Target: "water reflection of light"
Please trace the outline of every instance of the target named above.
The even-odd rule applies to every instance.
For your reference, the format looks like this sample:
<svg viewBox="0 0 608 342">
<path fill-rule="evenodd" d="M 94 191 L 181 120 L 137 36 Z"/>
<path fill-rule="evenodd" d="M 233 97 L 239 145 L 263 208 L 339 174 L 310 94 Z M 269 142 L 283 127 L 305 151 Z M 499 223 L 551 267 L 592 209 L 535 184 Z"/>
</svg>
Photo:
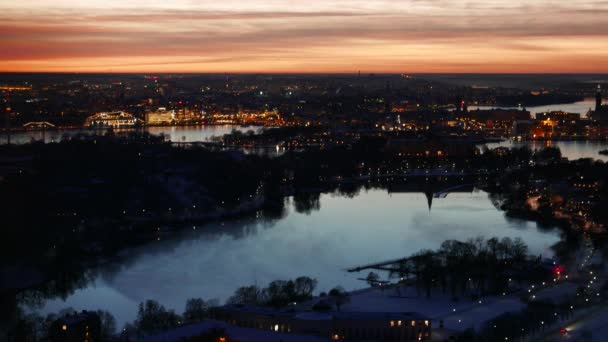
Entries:
<svg viewBox="0 0 608 342">
<path fill-rule="evenodd" d="M 188 126 L 184 127 L 168 126 L 145 127 L 146 131 L 153 134 L 165 134 L 168 140 L 175 142 L 201 142 L 208 141 L 214 136 L 221 136 L 225 134 L 231 133 L 233 129 L 238 131 L 245 132 L 251 130 L 257 133 L 263 128 L 252 126 L 241 127 L 243 126 L 221 125 L 213 125 L 209 126 Z M 33 140 L 43 140 L 48 143 L 51 142 L 56 142 L 78 135 L 82 134 L 86 135 L 103 134 L 108 130 L 102 129 L 95 130 L 82 128 L 82 129 L 35 131 L 14 132 L 11 136 L 11 143 L 16 144 L 24 144 L 29 143 Z M 6 144 L 7 140 L 6 134 L 0 135 L 0 144 Z"/>
</svg>

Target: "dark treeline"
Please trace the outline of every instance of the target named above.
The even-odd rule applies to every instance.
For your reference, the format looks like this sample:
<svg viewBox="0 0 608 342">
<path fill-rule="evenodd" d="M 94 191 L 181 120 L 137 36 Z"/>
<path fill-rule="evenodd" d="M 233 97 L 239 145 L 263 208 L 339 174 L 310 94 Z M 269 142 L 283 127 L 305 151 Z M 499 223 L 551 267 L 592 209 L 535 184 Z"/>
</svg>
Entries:
<svg viewBox="0 0 608 342">
<path fill-rule="evenodd" d="M 211 309 L 219 305 L 218 300 L 210 300 L 206 301 L 200 298 L 190 298 L 186 302 L 183 314 L 178 314 L 174 310 L 168 309 L 155 300 L 147 300 L 139 304 L 136 320 L 127 324 L 119 330 L 114 317 L 110 311 L 99 310 L 93 312 L 99 317 L 101 341 L 129 341 L 133 338 L 139 338 L 175 328 L 182 325 L 196 323 L 208 318 Z M 0 334 L 6 341 L 48 341 L 54 329 L 58 329 L 55 325 L 59 319 L 79 314 L 73 308 L 67 308 L 55 313 L 51 313 L 45 316 L 35 313 L 18 312 L 3 324 Z"/>
<path fill-rule="evenodd" d="M 608 214 L 605 209 L 608 205 L 608 164 L 603 162 L 590 159 L 580 159 L 575 161 L 556 163 L 538 163 L 533 166 L 509 168 L 507 172 L 496 175 L 494 182 L 489 182 L 484 189 L 491 193 L 492 198 L 499 208 L 506 211 L 508 215 L 525 218 L 535 221 L 544 226 L 564 226 L 569 227 L 571 223 L 554 217 L 552 207 L 555 203 L 551 195 L 560 193 L 560 188 L 567 187 L 572 183 L 583 182 L 590 184 L 597 183 L 593 193 L 589 218 L 597 222 L 608 222 Z M 535 155 L 540 156 L 544 159 L 555 160 L 560 150 L 552 148 L 538 151 Z M 531 194 L 540 194 L 539 208 L 531 212 L 527 201 Z M 528 149 L 519 149 L 520 153 L 524 154 L 523 161 L 526 153 L 529 159 L 533 161 L 533 154 Z M 566 197 L 575 194 L 563 194 L 562 197 Z"/>
<path fill-rule="evenodd" d="M 127 323 L 117 334 L 116 320 L 110 312 L 100 310 L 94 311 L 100 317 L 102 341 L 113 340 L 123 337 L 127 341 L 129 336 L 139 338 L 175 328 L 186 324 L 190 324 L 202 321 L 210 317 L 211 310 L 220 304 L 218 300 L 204 300 L 200 298 L 191 298 L 186 301 L 184 312 L 180 314 L 171 309 L 167 308 L 155 300 L 150 299 L 140 303 L 138 307 L 137 317 L 133 322 Z M 266 306 L 281 308 L 294 303 L 312 299 L 318 280 L 306 276 L 302 276 L 292 280 L 276 280 L 269 283 L 267 287 L 247 286 L 238 288 L 233 295 L 226 303 L 230 304 L 244 304 Z M 54 322 L 63 317 L 78 314 L 73 308 L 67 308 L 57 313 L 53 313 L 43 316 L 36 313 L 27 313 L 19 310 L 1 325 L 0 336 L 4 336 L 10 341 L 34 340 L 39 341 L 48 340 Z"/>
<path fill-rule="evenodd" d="M 278 308 L 287 306 L 289 304 L 300 302 L 311 299 L 318 280 L 303 276 L 292 280 L 278 280 L 272 281 L 266 288 L 261 288 L 256 285 L 246 286 L 238 288 L 233 295 L 227 301 L 228 304 L 240 304 L 269 306 Z"/>
<path fill-rule="evenodd" d="M 529 260 L 527 245 L 519 238 L 514 239 L 506 238 L 501 239 L 493 238 L 484 241 L 481 237 L 464 242 L 453 240 L 445 241 L 437 251 L 423 250 L 402 261 L 391 271 L 392 275 L 402 278 L 406 281 L 412 277 L 419 292 L 423 292 L 427 297 L 431 297 L 432 289 L 440 289 L 444 294 L 449 293 L 455 301 L 469 294 L 474 299 L 481 296 L 501 293 L 508 290 L 510 281 L 519 282 L 547 278 L 547 273 L 539 264 Z"/>
<path fill-rule="evenodd" d="M 388 178 L 384 175 L 415 169 L 443 169 L 461 172 L 482 169 L 487 173 L 504 169 L 509 165 L 528 162 L 514 153 L 512 158 L 496 158 L 490 153 L 464 158 L 435 158 L 424 156 L 402 156 L 397 152 L 383 148 L 383 143 L 374 138 L 363 139 L 355 146 L 297 153 L 287 153 L 279 158 L 269 158 L 237 152 L 214 152 L 201 148 L 176 148 L 158 138 L 146 134 L 118 138 L 102 137 L 91 139 L 77 139 L 56 144 L 36 144 L 0 147 L 3 161 L 19 171 L 4 175 L 0 185 L 0 195 L 10 200 L 0 208 L 5 224 L 1 249 L 5 260 L 13 257 L 39 259 L 40 253 L 53 255 L 74 247 L 94 254 L 107 249 L 111 252 L 125 245 L 133 245 L 139 241 L 154 238 L 159 224 L 188 221 L 204 221 L 258 211 L 270 220 L 281 216 L 284 208 L 284 196 L 293 194 L 297 210 L 305 212 L 318 208 L 319 193 L 336 191 L 353 197 L 363 186 L 385 188 L 393 181 L 403 181 L 397 177 Z M 420 179 L 410 179 L 409 183 L 421 184 L 446 181 L 447 177 L 428 177 Z M 459 183 L 461 177 L 453 177 Z"/>
<path fill-rule="evenodd" d="M 4 341 L 13 341 L 17 342 L 26 341 L 48 341 L 54 325 L 58 319 L 75 314 L 75 310 L 71 308 L 67 308 L 55 313 L 51 313 L 44 316 L 37 313 L 26 313 L 20 310 L 7 320 L 2 322 L 0 333 Z M 98 310 L 94 313 L 99 317 L 100 327 L 100 336 L 103 341 L 110 341 L 116 336 L 116 321 L 114 317 L 110 312 L 102 310 Z"/>
<path fill-rule="evenodd" d="M 402 185 L 416 191 L 425 192 L 471 182 L 495 195 L 509 212 L 515 212 L 525 198 L 527 188 L 536 175 L 542 175 L 549 181 L 582 174 L 604 180 L 606 168 L 602 163 L 588 163 L 587 167 L 578 162 L 560 164 L 559 169 L 549 164 L 530 166 L 530 161 L 559 160 L 559 150 L 551 149 L 534 153 L 527 148 L 486 152 L 468 157 L 404 156 L 388 148 L 376 138 L 362 139 L 355 146 L 286 154 L 278 158 L 270 158 L 233 152 L 212 152 L 202 148 L 177 148 L 148 135 L 119 139 L 103 137 L 59 143 L 0 147 L 3 158 L 17 165 L 19 172 L 5 175 L 0 183 L 0 195 L 10 200 L 0 208 L 5 225 L 0 249 L 4 260 L 40 261 L 42 255 L 55 257 L 63 253 L 72 256 L 77 252 L 96 255 L 113 253 L 121 248 L 157 238 L 159 227 L 180 222 L 201 222 L 234 216 L 252 214 L 272 220 L 283 215 L 285 207 L 284 197 L 292 194 L 297 212 L 308 212 L 319 209 L 320 193 L 335 192 L 352 197 L 362 189 L 381 188 Z M 410 170 L 445 170 L 453 175 L 412 177 L 398 176 Z M 606 211 L 595 209 L 594 214 L 602 217 Z M 598 202 L 598 209 L 606 202 L 603 196 Z"/>
</svg>

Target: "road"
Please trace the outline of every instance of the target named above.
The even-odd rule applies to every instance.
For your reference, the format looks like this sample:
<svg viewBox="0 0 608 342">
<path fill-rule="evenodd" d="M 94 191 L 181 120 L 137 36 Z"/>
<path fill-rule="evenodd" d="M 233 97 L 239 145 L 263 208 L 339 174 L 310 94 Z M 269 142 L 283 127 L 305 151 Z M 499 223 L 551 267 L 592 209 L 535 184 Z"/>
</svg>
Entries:
<svg viewBox="0 0 608 342">
<path fill-rule="evenodd" d="M 591 308 L 580 317 L 566 325 L 557 327 L 543 337 L 538 338 L 538 341 L 578 341 L 591 342 L 608 340 L 608 306 L 605 303 Z M 565 334 L 560 333 L 559 328 L 566 327 L 569 332 Z"/>
</svg>

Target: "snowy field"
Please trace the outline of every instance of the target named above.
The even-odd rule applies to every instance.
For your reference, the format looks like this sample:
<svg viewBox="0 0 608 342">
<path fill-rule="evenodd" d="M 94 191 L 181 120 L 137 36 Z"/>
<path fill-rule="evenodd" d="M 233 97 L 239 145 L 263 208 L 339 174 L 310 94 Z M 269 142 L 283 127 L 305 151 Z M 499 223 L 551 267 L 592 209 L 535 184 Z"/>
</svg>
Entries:
<svg viewBox="0 0 608 342">
<path fill-rule="evenodd" d="M 266 330 L 236 327 L 220 321 L 208 320 L 200 323 L 189 325 L 157 335 L 145 338 L 140 342 L 172 342 L 177 341 L 185 337 L 197 336 L 215 328 L 222 328 L 226 329 L 226 334 L 229 339 L 237 340 L 240 342 L 329 342 L 330 338 L 323 338 L 314 336 L 277 333 Z"/>
<path fill-rule="evenodd" d="M 472 327 L 477 328 L 485 321 L 506 312 L 518 311 L 524 308 L 525 304 L 516 296 L 495 296 L 485 297 L 478 301 L 472 301 L 468 298 L 453 302 L 451 296 L 442 294 L 441 291 L 433 291 L 430 300 L 423 294 L 419 295 L 414 287 L 401 287 L 399 292 L 391 287 L 386 289 L 374 288 L 356 292 L 351 294 L 351 302 L 343 306 L 342 311 L 353 312 L 414 312 L 423 317 L 430 318 L 433 324 L 433 330 L 439 327 L 439 321 L 444 320 L 444 328 L 457 331 L 462 331 Z"/>
</svg>

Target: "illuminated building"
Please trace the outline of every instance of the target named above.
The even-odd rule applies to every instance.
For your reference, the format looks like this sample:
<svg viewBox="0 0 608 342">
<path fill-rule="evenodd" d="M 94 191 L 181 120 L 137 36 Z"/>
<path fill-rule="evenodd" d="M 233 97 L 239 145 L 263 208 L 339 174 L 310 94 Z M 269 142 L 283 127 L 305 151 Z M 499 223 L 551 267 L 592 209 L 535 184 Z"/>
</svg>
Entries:
<svg viewBox="0 0 608 342">
<path fill-rule="evenodd" d="M 531 128 L 533 139 L 564 138 L 582 136 L 585 134 L 585 126 L 588 120 L 582 120 L 580 113 L 571 113 L 560 111 L 549 112 L 537 113 L 534 127 Z"/>
<path fill-rule="evenodd" d="M 148 125 L 164 125 L 173 123 L 176 119 L 176 114 L 174 110 L 168 110 L 162 107 L 155 111 L 146 113 L 146 118 L 145 123 Z"/>
<path fill-rule="evenodd" d="M 570 123 L 575 124 L 582 116 L 578 113 L 571 113 L 560 111 L 554 111 L 550 112 L 536 113 L 536 120 L 545 120 L 549 119 L 553 121 L 560 122 L 563 124 Z"/>
<path fill-rule="evenodd" d="M 133 127 L 139 124 L 141 121 L 134 117 L 130 114 L 122 111 L 115 112 L 107 112 L 97 113 L 93 115 L 88 117 L 85 122 L 85 127 L 111 127 L 115 128 L 124 127 Z"/>
<path fill-rule="evenodd" d="M 458 139 L 460 138 L 434 138 L 425 140 L 416 138 L 396 138 L 392 137 L 387 140 L 386 147 L 388 150 L 393 151 L 405 156 L 417 156 L 425 158 L 437 158 L 460 157 L 472 157 L 479 151 L 469 138 Z"/>
<path fill-rule="evenodd" d="M 20 86 L 4 85 L 0 85 L 0 91 L 28 91 L 32 90 L 32 87 L 30 86 Z"/>
<path fill-rule="evenodd" d="M 430 340 L 431 336 L 431 322 L 426 318 L 414 312 L 393 313 L 389 312 L 325 312 L 305 311 L 299 312 L 244 305 L 230 305 L 216 308 L 212 314 L 213 318 L 241 327 L 261 329 L 276 332 L 298 334 L 305 334 L 329 337 L 335 340 L 374 340 L 381 339 L 385 341 L 407 341 Z"/>
<path fill-rule="evenodd" d="M 513 126 L 516 121 L 526 121 L 530 120 L 530 112 L 525 110 L 497 109 L 491 109 L 489 110 L 479 110 L 469 111 L 470 118 L 478 122 L 483 126 L 485 131 L 494 132 L 498 135 L 506 135 L 504 136 L 512 135 Z"/>
<path fill-rule="evenodd" d="M 79 313 L 68 314 L 52 323 L 49 332 L 49 340 L 52 342 L 80 342 L 84 341 L 89 342 L 93 342 L 102 341 L 101 336 L 101 321 L 99 316 L 94 312 L 83 311 Z"/>
</svg>

